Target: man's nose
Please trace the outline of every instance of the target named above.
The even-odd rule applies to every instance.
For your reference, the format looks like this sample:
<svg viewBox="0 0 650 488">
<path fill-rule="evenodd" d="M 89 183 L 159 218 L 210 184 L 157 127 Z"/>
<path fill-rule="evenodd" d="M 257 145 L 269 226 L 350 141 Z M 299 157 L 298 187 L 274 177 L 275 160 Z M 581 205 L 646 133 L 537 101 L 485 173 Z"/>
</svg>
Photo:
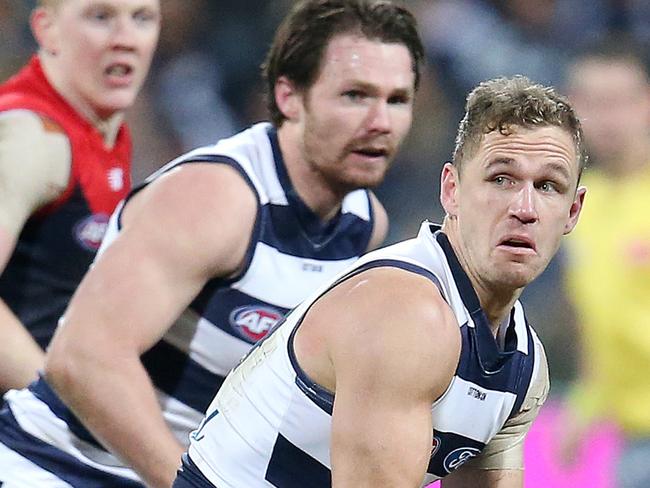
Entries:
<svg viewBox="0 0 650 488">
<path fill-rule="evenodd" d="M 131 50 L 135 49 L 136 30 L 137 28 L 133 19 L 126 16 L 120 16 L 115 19 L 115 23 L 112 30 L 111 41 L 112 47 L 119 48 L 127 50 Z"/>
<path fill-rule="evenodd" d="M 390 132 L 392 128 L 391 118 L 388 103 L 384 100 L 378 100 L 373 105 L 368 115 L 368 129 L 375 132 L 386 133 Z"/>
<path fill-rule="evenodd" d="M 511 204 L 510 211 L 512 215 L 523 223 L 534 223 L 539 219 L 537 208 L 537 195 L 534 187 L 531 183 L 523 185 L 517 192 Z"/>
</svg>

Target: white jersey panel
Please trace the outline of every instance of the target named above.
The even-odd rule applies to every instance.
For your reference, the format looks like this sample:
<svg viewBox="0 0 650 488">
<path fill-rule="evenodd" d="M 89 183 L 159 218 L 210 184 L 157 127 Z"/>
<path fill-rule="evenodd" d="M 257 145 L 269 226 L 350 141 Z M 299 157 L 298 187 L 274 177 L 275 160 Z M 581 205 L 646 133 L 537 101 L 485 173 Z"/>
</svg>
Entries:
<svg viewBox="0 0 650 488">
<path fill-rule="evenodd" d="M 479 385 L 455 376 L 443 397 L 436 402 L 432 409 L 433 423 L 438 431 L 462 433 L 476 440 L 486 443 L 499 431 L 510 415 L 516 399 L 516 395 L 510 392 L 488 391 Z M 479 403 L 481 409 L 492 412 L 494 416 L 494 421 L 487 423 L 479 421 L 467 424 L 467 417 L 477 410 Z M 467 396 L 472 398 L 476 401 L 470 402 L 466 401 Z"/>
<path fill-rule="evenodd" d="M 122 463 L 111 454 L 104 450 L 86 442 L 70 433 L 65 423 L 55 416 L 53 412 L 46 405 L 33 395 L 30 390 L 11 390 L 4 397 L 20 427 L 27 433 L 48 444 L 54 445 L 65 452 L 73 456 L 83 463 L 111 474 L 134 480 L 138 479 L 130 469 L 123 467 Z"/>
<path fill-rule="evenodd" d="M 322 261 L 285 254 L 264 243 L 259 243 L 252 261 L 245 275 L 231 287 L 254 296 L 265 296 L 266 301 L 285 308 L 292 308 L 299 303 L 296 299 L 304 289 L 314 289 L 323 282 L 325 276 L 331 277 L 354 262 L 358 258 L 353 258 L 342 260 Z M 271 275 L 276 285 L 272 287 L 268 287 L 268 279 Z"/>
</svg>

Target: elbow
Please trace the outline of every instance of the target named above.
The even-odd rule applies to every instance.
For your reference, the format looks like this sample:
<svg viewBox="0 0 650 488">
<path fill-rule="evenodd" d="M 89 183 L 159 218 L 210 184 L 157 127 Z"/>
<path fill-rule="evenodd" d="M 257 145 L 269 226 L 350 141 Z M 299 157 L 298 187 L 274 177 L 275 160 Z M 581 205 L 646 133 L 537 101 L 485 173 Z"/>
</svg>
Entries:
<svg viewBox="0 0 650 488">
<path fill-rule="evenodd" d="M 92 371 L 95 366 L 91 351 L 86 351 L 83 340 L 76 338 L 68 339 L 66 334 L 59 330 L 50 344 L 46 352 L 44 368 L 44 376 L 49 385 L 63 398 L 72 395 L 82 387 L 88 374 Z"/>
<path fill-rule="evenodd" d="M 69 390 L 72 384 L 73 386 L 77 380 L 76 375 L 82 368 L 78 365 L 74 355 L 69 353 L 64 346 L 62 347 L 53 341 L 48 349 L 46 354 L 43 374 L 48 383 L 57 393 L 61 394 Z"/>
</svg>

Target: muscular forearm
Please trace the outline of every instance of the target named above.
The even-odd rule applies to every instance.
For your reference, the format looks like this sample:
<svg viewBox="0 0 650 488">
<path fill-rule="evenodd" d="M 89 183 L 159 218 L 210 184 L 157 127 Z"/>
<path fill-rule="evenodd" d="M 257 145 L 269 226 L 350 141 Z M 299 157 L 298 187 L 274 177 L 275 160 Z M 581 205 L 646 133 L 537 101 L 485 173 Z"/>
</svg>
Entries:
<svg viewBox="0 0 650 488">
<path fill-rule="evenodd" d="M 37 377 L 38 370 L 42 369 L 44 361 L 44 353 L 25 328 L 1 299 L 0 302 L 0 394 L 4 394 L 8 390 L 22 388 L 26 386 Z"/>
<path fill-rule="evenodd" d="M 48 360 L 46 367 L 46 377 L 57 392 L 95 436 L 119 458 L 134 469 L 148 486 L 169 488 L 173 482 L 184 448 L 176 441 L 164 420 L 150 379 L 136 356 L 124 358 L 124 354 L 115 353 L 110 360 L 95 357 L 88 361 L 69 361 L 64 365 Z"/>
</svg>

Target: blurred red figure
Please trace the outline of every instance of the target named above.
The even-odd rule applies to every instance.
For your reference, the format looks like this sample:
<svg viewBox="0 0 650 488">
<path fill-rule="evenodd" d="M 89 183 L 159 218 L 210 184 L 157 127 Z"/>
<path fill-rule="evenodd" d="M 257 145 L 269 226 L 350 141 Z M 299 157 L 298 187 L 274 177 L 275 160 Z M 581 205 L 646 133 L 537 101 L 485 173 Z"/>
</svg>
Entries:
<svg viewBox="0 0 650 488">
<path fill-rule="evenodd" d="M 22 70 L 0 87 L 0 288 L 0 392 L 25 386 L 36 377 L 36 371 L 43 367 L 44 349 L 49 343 L 60 315 L 95 255 L 101 241 L 108 217 L 130 188 L 131 139 L 127 128 L 123 123 L 124 111 L 132 105 L 146 77 L 158 38 L 160 23 L 159 0 L 40 0 L 31 15 L 31 27 L 39 46 L 38 52 Z"/>
</svg>

